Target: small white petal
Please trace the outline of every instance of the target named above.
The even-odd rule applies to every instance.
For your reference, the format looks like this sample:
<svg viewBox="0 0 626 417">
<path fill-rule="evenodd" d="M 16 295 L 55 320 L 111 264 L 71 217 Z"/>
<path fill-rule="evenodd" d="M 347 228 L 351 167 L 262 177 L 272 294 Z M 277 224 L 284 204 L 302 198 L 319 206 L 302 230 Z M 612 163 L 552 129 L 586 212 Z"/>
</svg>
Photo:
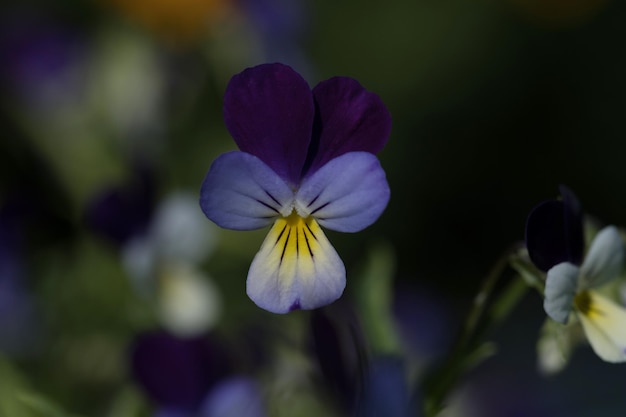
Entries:
<svg viewBox="0 0 626 417">
<path fill-rule="evenodd" d="M 605 361 L 610 362 L 626 362 L 626 310 L 610 300 L 600 295 L 596 292 L 587 291 L 580 294 L 576 297 L 576 304 L 579 317 L 588 340 L 596 354 Z"/>
<path fill-rule="evenodd" d="M 247 280 L 247 294 L 260 307 L 275 313 L 286 313 L 295 309 L 312 309 L 331 303 L 340 297 L 345 287 L 345 266 L 315 220 L 311 217 L 304 219 L 294 213 L 290 216 L 277 219 L 251 264 Z"/>
<path fill-rule="evenodd" d="M 558 373 L 566 366 L 569 355 L 569 349 L 565 351 L 558 337 L 558 330 L 554 328 L 557 324 L 555 321 L 549 319 L 545 321 L 537 346 L 538 362 L 539 370 L 545 375 L 550 375 Z"/>
<path fill-rule="evenodd" d="M 132 239 L 122 247 L 122 263 L 135 289 L 144 296 L 149 296 L 154 294 L 155 287 L 153 277 L 155 272 L 156 262 L 158 255 L 154 245 L 154 241 L 147 236 L 140 236 Z"/>
<path fill-rule="evenodd" d="M 547 274 L 544 295 L 544 309 L 548 315 L 554 320 L 561 323 L 566 323 L 572 309 L 572 305 L 576 291 L 577 283 L 579 272 L 579 268 L 571 263 L 565 262 L 552 267 Z"/>
<path fill-rule="evenodd" d="M 155 213 L 151 226 L 150 234 L 156 245 L 160 257 L 164 257 L 169 260 L 186 261 L 197 263 L 202 261 L 213 249 L 217 242 L 217 226 L 207 221 L 198 204 L 197 197 L 193 194 L 185 192 L 176 192 L 171 194 L 163 201 L 159 205 Z"/>
<path fill-rule="evenodd" d="M 211 280 L 189 265 L 183 264 L 168 264 L 163 267 L 163 273 L 160 277 L 159 314 L 162 323 L 169 331 L 180 336 L 191 336 L 203 333 L 211 328 L 218 320 L 221 310 L 221 300 L 217 289 Z"/>
<path fill-rule="evenodd" d="M 544 322 L 537 345 L 538 361 L 538 367 L 540 372 L 545 375 L 553 375 L 563 370 L 569 361 L 575 347 L 586 340 L 581 324 L 578 320 L 571 320 L 565 326 L 549 319 Z"/>
<path fill-rule="evenodd" d="M 585 258 L 581 267 L 581 280 L 579 289 L 587 289 L 600 286 L 617 277 L 622 269 L 624 258 L 624 253 L 623 242 L 618 230 L 615 226 L 607 226 L 600 231 L 594 239 Z"/>
</svg>

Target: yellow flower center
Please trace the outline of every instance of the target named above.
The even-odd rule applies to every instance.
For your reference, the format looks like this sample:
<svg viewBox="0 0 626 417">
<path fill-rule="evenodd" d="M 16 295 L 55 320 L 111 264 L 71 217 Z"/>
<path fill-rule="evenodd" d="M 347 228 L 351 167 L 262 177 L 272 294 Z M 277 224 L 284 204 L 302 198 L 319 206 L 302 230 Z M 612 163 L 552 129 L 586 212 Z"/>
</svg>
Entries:
<svg viewBox="0 0 626 417">
<path fill-rule="evenodd" d="M 601 314 L 597 311 L 594 311 L 591 296 L 588 291 L 583 291 L 578 293 L 575 297 L 574 301 L 574 305 L 578 311 L 584 315 L 589 317 L 593 314 Z"/>
<path fill-rule="evenodd" d="M 312 217 L 303 218 L 294 210 L 289 216 L 280 218 L 277 220 L 273 229 L 278 232 L 278 236 L 276 240 L 276 246 L 282 248 L 282 252 L 280 258 L 281 264 L 285 257 L 299 257 L 302 253 L 306 254 L 312 258 L 314 254 L 315 241 L 317 240 L 316 236 L 319 232 L 319 227 Z"/>
</svg>

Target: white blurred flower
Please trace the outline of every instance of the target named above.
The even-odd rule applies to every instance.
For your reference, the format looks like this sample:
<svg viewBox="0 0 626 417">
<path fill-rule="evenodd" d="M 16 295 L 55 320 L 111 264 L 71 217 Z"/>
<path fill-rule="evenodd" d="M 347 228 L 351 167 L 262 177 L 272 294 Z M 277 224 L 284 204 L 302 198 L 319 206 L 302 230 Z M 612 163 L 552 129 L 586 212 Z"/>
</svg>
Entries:
<svg viewBox="0 0 626 417">
<path fill-rule="evenodd" d="M 173 333 L 182 336 L 188 336 L 201 333 L 211 328 L 219 318 L 222 306 L 218 289 L 210 278 L 201 272 L 197 265 L 205 259 L 214 248 L 217 242 L 217 227 L 205 220 L 197 201 L 197 197 L 190 193 L 175 192 L 162 201 L 156 210 L 147 233 L 143 236 L 132 239 L 123 249 L 123 263 L 137 290 L 144 295 L 155 297 L 157 302 L 157 314 L 163 326 Z"/>
</svg>

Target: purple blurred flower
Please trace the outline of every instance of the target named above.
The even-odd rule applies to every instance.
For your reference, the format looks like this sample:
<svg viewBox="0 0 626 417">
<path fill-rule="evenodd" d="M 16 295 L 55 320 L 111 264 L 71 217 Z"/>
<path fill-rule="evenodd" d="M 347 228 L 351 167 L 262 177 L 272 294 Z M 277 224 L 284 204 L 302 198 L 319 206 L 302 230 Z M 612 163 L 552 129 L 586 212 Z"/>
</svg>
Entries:
<svg viewBox="0 0 626 417">
<path fill-rule="evenodd" d="M 138 336 L 131 350 L 131 368 L 133 376 L 156 406 L 156 417 L 233 417 L 238 416 L 263 417 L 265 413 L 263 400 L 258 386 L 250 377 L 232 375 L 232 358 L 227 352 L 226 348 L 212 335 L 188 338 L 181 338 L 163 331 L 155 331 Z"/>
<path fill-rule="evenodd" d="M 411 365 L 417 367 L 420 372 L 437 360 L 448 350 L 451 339 L 451 319 L 445 305 L 438 295 L 426 288 L 413 286 L 401 283 L 394 291 L 393 308 L 394 321 L 403 346 L 412 363 Z"/>
<path fill-rule="evenodd" d="M 364 390 L 357 414 L 360 417 L 376 417 L 380 416 L 391 417 L 417 417 L 422 415 L 418 406 L 418 402 L 412 397 L 406 374 L 406 366 L 400 358 L 392 356 L 381 356 L 373 359 L 369 364 L 364 383 Z"/>
<path fill-rule="evenodd" d="M 89 228 L 99 235 L 109 240 L 120 247 L 127 243 L 134 237 L 146 233 L 153 213 L 156 200 L 156 184 L 155 175 L 152 169 L 147 168 L 142 164 L 135 164 L 133 176 L 129 183 L 102 189 L 89 202 L 85 211 L 85 220 Z"/>
<path fill-rule="evenodd" d="M 531 366 L 522 366 L 501 365 L 497 367 L 487 368 L 476 374 L 455 392 L 450 399 L 445 415 L 451 417 L 556 417 L 582 415 L 575 412 L 572 406 L 572 399 L 565 396 L 561 386 L 538 376 Z"/>
<path fill-rule="evenodd" d="M 258 386 L 254 380 L 245 376 L 233 376 L 222 381 L 212 390 L 206 396 L 200 411 L 197 417 L 262 417 L 266 415 L 264 407 L 264 403 Z"/>
<path fill-rule="evenodd" d="M 131 349 L 131 367 L 134 378 L 141 386 L 153 402 L 163 409 L 185 412 L 191 412 L 198 409 L 209 389 L 230 372 L 230 360 L 224 347 L 215 340 L 206 336 L 186 338 L 180 338 L 164 331 L 155 331 L 138 336 Z"/>
<path fill-rule="evenodd" d="M 306 74 L 310 71 L 310 66 L 303 50 L 303 43 L 310 27 L 310 3 L 305 0 L 238 0 L 240 8 L 245 14 L 249 23 L 255 33 L 256 38 L 260 39 L 260 47 L 266 62 L 282 62 L 297 67 Z"/>
<path fill-rule="evenodd" d="M 32 295 L 29 291 L 26 284 L 27 273 L 24 261 L 24 241 L 23 237 L 24 229 L 21 217 L 25 214 L 17 211 L 22 208 L 12 202 L 0 207 L 0 351 L 13 355 L 23 355 L 33 353 L 41 346 L 41 318 Z"/>
<path fill-rule="evenodd" d="M 343 77 L 335 77 L 320 83 L 312 91 L 305 80 L 290 67 L 280 64 L 266 64 L 248 69 L 233 77 L 227 87 L 224 100 L 225 124 L 241 151 L 223 154 L 214 161 L 202 185 L 200 204 L 206 216 L 221 227 L 238 230 L 251 230 L 274 224 L 250 266 L 247 282 L 247 294 L 258 306 L 274 313 L 285 313 L 295 309 L 312 309 L 331 303 L 341 296 L 345 285 L 345 266 L 319 226 L 342 232 L 357 232 L 374 223 L 386 207 L 390 193 L 383 169 L 375 155 L 386 143 L 391 127 L 391 116 L 378 96 L 367 91 L 355 80 Z"/>
<path fill-rule="evenodd" d="M 311 347 L 322 377 L 320 385 L 326 388 L 326 392 L 334 402 L 339 415 L 366 417 L 382 416 L 397 417 L 406 417 L 418 415 L 418 405 L 411 392 L 406 373 L 408 366 L 400 357 L 389 355 L 376 355 L 369 359 L 368 351 L 372 350 L 368 347 L 357 316 L 347 303 L 341 302 L 313 311 L 311 315 Z"/>
<path fill-rule="evenodd" d="M 347 303 L 340 302 L 314 311 L 311 315 L 311 348 L 323 380 L 322 384 L 335 402 L 338 409 L 345 413 L 352 413 L 355 409 L 358 399 L 362 392 L 363 386 L 363 377 L 367 363 L 367 348 L 364 336 L 357 316 Z"/>
<path fill-rule="evenodd" d="M 55 22 L 48 16 L 26 13 L 10 12 L 5 17 L 5 21 L 0 32 L 0 57 L 3 63 L 0 74 L 14 94 L 34 109 L 57 111 L 82 99 L 80 95 L 84 82 L 84 65 L 86 61 L 86 49 L 81 34 L 60 22 Z"/>
</svg>

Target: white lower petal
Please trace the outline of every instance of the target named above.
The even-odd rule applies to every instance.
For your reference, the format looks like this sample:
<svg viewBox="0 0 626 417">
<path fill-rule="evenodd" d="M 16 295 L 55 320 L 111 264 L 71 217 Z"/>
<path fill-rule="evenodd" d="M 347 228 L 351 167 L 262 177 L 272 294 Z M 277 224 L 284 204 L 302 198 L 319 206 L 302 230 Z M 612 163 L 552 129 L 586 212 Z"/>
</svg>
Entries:
<svg viewBox="0 0 626 417">
<path fill-rule="evenodd" d="M 595 292 L 588 291 L 577 295 L 576 300 L 577 311 L 587 338 L 596 354 L 605 361 L 610 362 L 626 362 L 626 310 L 609 299 L 602 296 Z"/>
<path fill-rule="evenodd" d="M 345 287 L 345 266 L 315 220 L 311 217 L 304 219 L 294 213 L 287 217 L 281 217 L 275 222 L 254 259 L 249 270 L 247 282 L 247 294 L 260 307 L 275 313 L 286 313 L 295 309 L 312 309 L 331 303 L 341 296 Z"/>
</svg>

